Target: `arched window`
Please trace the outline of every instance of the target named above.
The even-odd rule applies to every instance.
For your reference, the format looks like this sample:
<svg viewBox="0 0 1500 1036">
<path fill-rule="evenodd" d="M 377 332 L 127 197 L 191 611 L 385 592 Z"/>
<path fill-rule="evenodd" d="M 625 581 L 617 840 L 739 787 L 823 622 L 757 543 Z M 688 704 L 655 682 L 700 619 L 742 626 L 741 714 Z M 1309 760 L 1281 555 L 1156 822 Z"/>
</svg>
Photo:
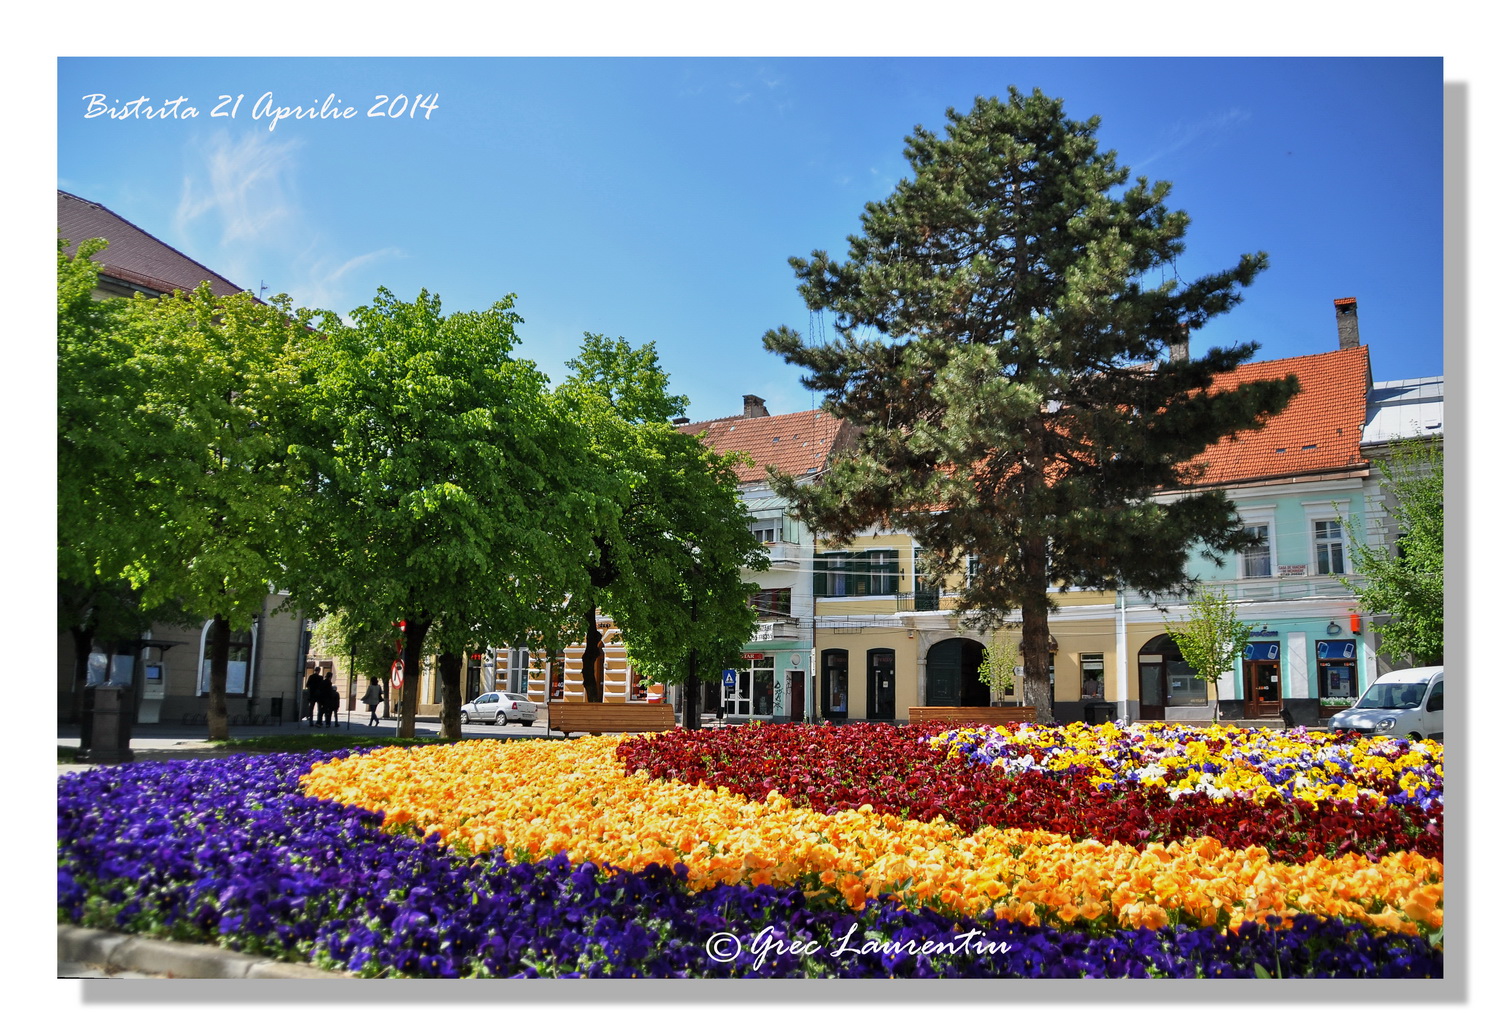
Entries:
<svg viewBox="0 0 1500 1036">
<path fill-rule="evenodd" d="M 249 630 L 230 630 L 229 666 L 226 681 L 226 694 L 230 696 L 246 696 L 253 689 L 255 644 L 258 633 L 258 623 L 253 623 Z M 208 620 L 203 625 L 200 636 L 198 696 L 205 696 L 209 693 L 210 665 L 209 639 L 214 620 Z"/>
</svg>

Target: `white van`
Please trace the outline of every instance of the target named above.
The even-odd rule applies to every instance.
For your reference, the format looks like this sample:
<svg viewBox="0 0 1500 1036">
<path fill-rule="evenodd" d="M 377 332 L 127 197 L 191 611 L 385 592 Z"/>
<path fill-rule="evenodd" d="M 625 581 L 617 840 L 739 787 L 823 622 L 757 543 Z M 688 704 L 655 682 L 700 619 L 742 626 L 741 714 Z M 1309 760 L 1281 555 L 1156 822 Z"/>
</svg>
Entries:
<svg viewBox="0 0 1500 1036">
<path fill-rule="evenodd" d="M 1354 705 L 1330 718 L 1326 724 L 1329 730 L 1352 730 L 1364 736 L 1392 736 L 1410 740 L 1427 739 L 1442 741 L 1444 728 L 1443 711 L 1444 669 L 1439 666 L 1391 671 L 1377 678 Z"/>
</svg>

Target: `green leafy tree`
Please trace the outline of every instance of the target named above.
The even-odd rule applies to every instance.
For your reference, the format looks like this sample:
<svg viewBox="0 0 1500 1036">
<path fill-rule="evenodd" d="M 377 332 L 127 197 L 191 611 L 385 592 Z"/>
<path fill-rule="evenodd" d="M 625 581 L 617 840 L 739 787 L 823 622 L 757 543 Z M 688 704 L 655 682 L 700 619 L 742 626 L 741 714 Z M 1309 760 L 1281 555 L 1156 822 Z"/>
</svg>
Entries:
<svg viewBox="0 0 1500 1036">
<path fill-rule="evenodd" d="M 207 286 L 158 298 L 92 300 L 99 269 L 91 258 L 105 243 L 84 242 L 71 259 L 59 245 L 58 379 L 59 383 L 59 569 L 67 610 L 81 624 L 74 636 L 96 636 L 98 620 L 147 628 L 153 616 L 210 617 L 209 736 L 228 735 L 225 695 L 231 626 L 245 628 L 261 612 L 272 581 L 280 577 L 287 526 L 303 493 L 288 458 L 301 380 L 299 365 L 309 333 L 283 297 L 266 306 L 247 294 L 216 298 Z"/>
<path fill-rule="evenodd" d="M 247 293 L 216 297 L 205 283 L 193 292 L 155 298 L 135 297 L 128 308 L 133 364 L 143 392 L 132 413 L 140 452 L 132 460 L 137 483 L 131 504 L 156 536 L 142 542 L 122 573 L 140 591 L 143 608 L 178 607 L 189 614 L 211 617 L 209 636 L 208 736 L 228 737 L 226 691 L 231 629 L 246 629 L 262 611 L 266 596 L 282 579 L 305 500 L 305 472 L 294 456 L 305 383 L 304 362 L 312 338 L 306 312 L 294 311 L 285 295 L 264 304 Z"/>
<path fill-rule="evenodd" d="M 82 242 L 72 255 L 65 240 L 57 243 L 57 453 L 58 481 L 57 494 L 58 576 L 85 594 L 97 586 L 114 584 L 142 541 L 154 537 L 149 521 L 133 509 L 138 458 L 146 452 L 145 436 L 132 420 L 144 387 L 134 366 L 126 326 L 126 299 L 94 299 L 101 267 L 91 257 L 108 244 L 100 238 Z"/>
<path fill-rule="evenodd" d="M 588 448 L 577 460 L 586 467 L 596 506 L 588 553 L 588 583 L 574 598 L 586 635 L 583 674 L 588 700 L 603 700 L 596 666 L 603 653 L 595 617 L 603 610 L 620 628 L 633 664 L 651 679 L 688 685 L 687 726 L 695 723 L 696 672 L 720 669 L 736 661 L 756 622 L 747 597 L 754 588 L 741 580 L 741 569 L 764 569 L 768 563 L 763 548 L 749 531 L 749 515 L 739 497 L 733 457 L 718 456 L 698 439 L 678 433 L 669 422 L 684 411 L 686 398 L 667 394 L 667 376 L 660 369 L 653 345 L 639 346 L 589 333 L 578 357 L 568 363 L 574 374 L 558 389 L 558 397 L 587 433 Z"/>
<path fill-rule="evenodd" d="M 439 297 L 424 290 L 410 303 L 381 288 L 371 305 L 354 310 L 349 323 L 327 318 L 313 364 L 319 387 L 308 410 L 308 459 L 316 471 L 306 541 L 317 546 L 299 561 L 292 586 L 304 588 L 321 612 L 340 608 L 356 628 L 374 632 L 401 621 L 405 680 L 401 693 L 400 736 L 414 736 L 418 676 L 427 653 L 458 655 L 488 644 L 545 641 L 560 648 L 569 625 L 566 597 L 587 580 L 574 543 L 591 518 L 590 497 L 576 488 L 569 458 L 582 449 L 579 432 L 557 409 L 536 366 L 513 356 L 518 320 L 510 296 L 483 311 L 442 312 Z M 443 695 L 443 735 L 460 736 L 460 702 L 455 689 Z"/>
<path fill-rule="evenodd" d="M 1167 631 L 1178 647 L 1184 661 L 1208 685 L 1215 686 L 1222 675 L 1230 671 L 1242 655 L 1252 633 L 1252 625 L 1239 619 L 1236 605 L 1223 590 L 1198 589 L 1188 601 L 1188 616 L 1184 622 L 1165 622 Z M 1216 693 L 1215 704 L 1217 710 L 1218 702 Z"/>
<path fill-rule="evenodd" d="M 981 682 L 992 689 L 993 694 L 998 696 L 1011 689 L 1014 684 L 1014 671 L 1019 659 L 1019 644 L 1013 640 L 996 637 L 983 651 L 977 674 Z"/>
<path fill-rule="evenodd" d="M 319 618 L 313 625 L 310 640 L 310 650 L 313 655 L 323 657 L 343 657 L 348 659 L 353 672 L 369 678 L 388 679 L 392 663 L 400 654 L 400 631 L 389 621 L 382 626 L 363 626 L 356 622 L 348 611 L 340 609 Z"/>
<path fill-rule="evenodd" d="M 1225 435 L 1255 427 L 1285 406 L 1296 389 L 1295 379 L 1249 382 L 1229 391 L 1210 391 L 1213 379 L 1254 355 L 1254 343 L 1209 351 L 1198 359 L 1169 359 L 1171 345 L 1240 301 L 1239 292 L 1267 265 L 1264 254 L 1246 255 L 1225 271 L 1180 284 L 1171 269 L 1183 251 L 1187 215 L 1165 208 L 1168 185 L 1135 180 L 1096 144 L 1097 117 L 1081 123 L 1065 117 L 1061 101 L 1011 89 L 1007 100 L 979 98 L 968 114 L 949 109 L 945 136 L 917 127 L 906 143 L 912 172 L 886 200 L 868 204 L 844 263 L 820 251 L 790 260 L 809 308 L 833 313 L 833 341 L 810 343 L 788 327 L 766 333 L 766 348 L 809 370 L 802 383 L 825 394 L 823 407 L 861 427 L 858 448 L 835 460 L 824 480 L 806 487 L 780 472 L 772 484 L 819 533 L 837 544 L 876 524 L 909 530 L 923 546 L 933 576 L 955 573 L 971 553 L 981 562 L 956 603 L 991 624 L 1020 608 L 1024 700 L 1048 721 L 1048 589 L 1059 585 L 1161 592 L 1184 587 L 1184 565 L 1200 546 L 1212 553 L 1239 549 L 1246 535 L 1223 493 L 1190 491 L 1194 457 Z"/>
<path fill-rule="evenodd" d="M 154 530 L 131 505 L 136 488 L 136 462 L 142 451 L 140 432 L 129 421 L 141 390 L 130 361 L 124 298 L 94 298 L 101 266 L 91 258 L 107 244 L 100 238 L 82 242 L 71 254 L 66 241 L 57 242 L 57 552 L 59 629 L 72 637 L 75 662 L 69 712 L 76 715 L 93 645 L 108 645 L 110 654 L 119 654 L 152 623 L 143 612 L 139 593 L 121 576 L 138 543 L 151 538 Z"/>
<path fill-rule="evenodd" d="M 1386 515 L 1395 534 L 1394 544 L 1372 545 L 1362 534 L 1352 537 L 1351 554 L 1354 568 L 1363 578 L 1362 582 L 1343 580 L 1368 613 L 1389 617 L 1379 628 L 1381 653 L 1394 658 L 1409 658 L 1417 664 L 1435 664 L 1444 658 L 1444 490 L 1443 455 L 1439 439 L 1397 441 L 1389 455 L 1375 460 L 1385 490 L 1393 502 Z"/>
</svg>

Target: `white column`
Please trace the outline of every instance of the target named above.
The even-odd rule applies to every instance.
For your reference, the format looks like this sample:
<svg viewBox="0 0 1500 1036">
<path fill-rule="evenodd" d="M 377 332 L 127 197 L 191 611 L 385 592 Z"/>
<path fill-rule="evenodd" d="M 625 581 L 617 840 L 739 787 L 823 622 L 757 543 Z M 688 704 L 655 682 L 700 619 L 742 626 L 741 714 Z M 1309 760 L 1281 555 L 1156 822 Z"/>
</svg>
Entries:
<svg viewBox="0 0 1500 1036">
<path fill-rule="evenodd" d="M 1128 718 L 1128 683 L 1129 665 L 1125 589 L 1117 590 L 1117 601 L 1115 639 L 1115 678 L 1106 690 L 1106 700 L 1116 704 L 1116 716 L 1119 723 L 1123 724 Z"/>
</svg>

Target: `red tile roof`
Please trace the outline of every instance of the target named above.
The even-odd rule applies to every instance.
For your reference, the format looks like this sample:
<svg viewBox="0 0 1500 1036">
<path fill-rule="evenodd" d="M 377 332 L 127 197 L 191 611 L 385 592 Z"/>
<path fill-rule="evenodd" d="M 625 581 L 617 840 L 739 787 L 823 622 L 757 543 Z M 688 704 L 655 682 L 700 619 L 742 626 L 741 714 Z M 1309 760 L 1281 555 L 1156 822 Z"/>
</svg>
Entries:
<svg viewBox="0 0 1500 1036">
<path fill-rule="evenodd" d="M 100 205 L 59 190 L 57 236 L 70 243 L 70 253 L 86 239 L 104 238 L 110 246 L 92 257 L 104 267 L 104 273 L 146 293 L 169 293 L 175 289 L 191 290 L 207 280 L 216 295 L 238 294 L 242 289 Z"/>
<path fill-rule="evenodd" d="M 784 472 L 799 476 L 821 471 L 826 467 L 831 451 L 853 442 L 853 425 L 818 409 L 796 413 L 755 417 L 738 416 L 680 425 L 677 429 L 686 434 L 701 434 L 708 445 L 718 453 L 739 452 L 748 454 L 752 461 L 736 468 L 741 484 L 765 481 L 767 467 L 775 467 Z"/>
<path fill-rule="evenodd" d="M 1368 467 L 1359 450 L 1371 380 L 1368 347 L 1361 346 L 1307 356 L 1245 364 L 1233 372 L 1215 379 L 1214 390 L 1228 390 L 1248 381 L 1296 375 L 1301 389 L 1282 413 L 1270 419 L 1263 428 L 1225 438 L 1201 453 L 1197 461 L 1207 463 L 1207 472 L 1193 481 L 1197 487 L 1338 471 Z"/>
</svg>

